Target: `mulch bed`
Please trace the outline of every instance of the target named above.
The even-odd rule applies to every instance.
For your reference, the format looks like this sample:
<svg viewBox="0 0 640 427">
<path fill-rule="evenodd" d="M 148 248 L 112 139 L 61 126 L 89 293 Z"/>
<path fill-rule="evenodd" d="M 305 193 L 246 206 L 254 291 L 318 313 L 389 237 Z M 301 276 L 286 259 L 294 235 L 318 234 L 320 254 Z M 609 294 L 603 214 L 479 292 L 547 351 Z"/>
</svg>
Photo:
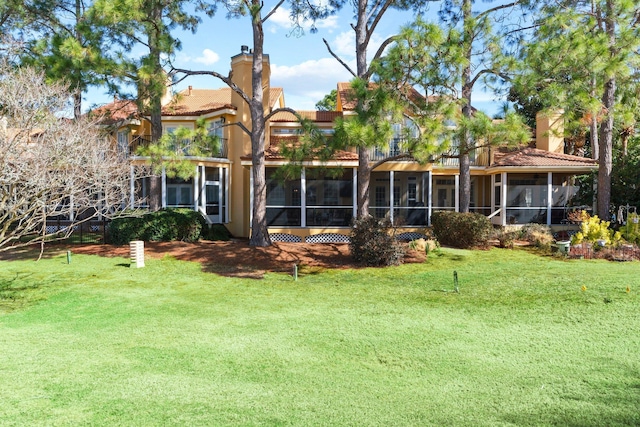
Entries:
<svg viewBox="0 0 640 427">
<path fill-rule="evenodd" d="M 180 260 L 199 262 L 204 266 L 202 270 L 226 276 L 260 278 L 267 272 L 292 272 L 295 263 L 302 269 L 336 269 L 359 268 L 351 259 L 348 244 L 317 243 L 319 244 L 274 242 L 270 247 L 251 247 L 247 240 L 233 240 L 229 241 L 203 241 L 196 243 L 174 242 L 145 242 L 145 257 L 158 258 L 170 256 Z M 129 245 L 83 244 L 67 245 L 51 244 L 46 246 L 44 256 L 55 256 L 71 250 L 73 254 L 89 254 L 110 257 L 119 257 L 130 258 Z M 32 248 L 7 253 L 0 253 L 0 259 L 37 259 L 38 249 Z M 407 249 L 404 263 L 419 263 L 424 261 L 427 255 L 423 252 Z"/>
</svg>

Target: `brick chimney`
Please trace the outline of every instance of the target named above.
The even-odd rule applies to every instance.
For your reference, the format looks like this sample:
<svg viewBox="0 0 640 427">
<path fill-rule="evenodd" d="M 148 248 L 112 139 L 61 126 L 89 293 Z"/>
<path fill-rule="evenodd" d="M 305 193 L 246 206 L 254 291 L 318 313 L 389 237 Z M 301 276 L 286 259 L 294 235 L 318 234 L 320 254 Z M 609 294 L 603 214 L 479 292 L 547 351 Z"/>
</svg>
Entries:
<svg viewBox="0 0 640 427">
<path fill-rule="evenodd" d="M 551 152 L 563 154 L 564 152 L 564 110 L 554 110 L 556 111 L 544 112 L 538 112 L 536 115 L 536 148 Z"/>
</svg>

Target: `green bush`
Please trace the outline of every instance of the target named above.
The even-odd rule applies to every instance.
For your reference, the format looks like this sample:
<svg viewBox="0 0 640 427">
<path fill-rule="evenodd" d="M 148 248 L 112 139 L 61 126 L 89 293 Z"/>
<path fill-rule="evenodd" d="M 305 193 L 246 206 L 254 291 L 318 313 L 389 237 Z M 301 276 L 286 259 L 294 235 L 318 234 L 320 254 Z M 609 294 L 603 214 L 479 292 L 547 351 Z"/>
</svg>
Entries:
<svg viewBox="0 0 640 427">
<path fill-rule="evenodd" d="M 228 241 L 232 236 L 231 234 L 225 226 L 221 224 L 207 224 L 203 226 L 201 233 L 201 238 L 206 240 L 219 241 Z"/>
<path fill-rule="evenodd" d="M 371 216 L 353 220 L 350 236 L 350 253 L 355 262 L 362 265 L 371 266 L 382 266 L 397 265 L 401 263 L 404 257 L 405 252 L 404 248 L 395 238 L 394 230 L 389 220 L 379 220 Z"/>
<path fill-rule="evenodd" d="M 113 244 L 125 244 L 133 240 L 156 241 L 172 241 L 177 240 L 189 242 L 194 242 L 199 239 L 205 221 L 200 213 L 189 209 L 165 209 L 150 213 L 137 217 L 133 216 L 114 219 L 108 226 L 108 241 Z"/>
<path fill-rule="evenodd" d="M 617 232 L 609 228 L 611 222 L 602 220 L 597 216 L 591 216 L 585 211 L 581 211 L 581 217 L 582 221 L 580 227 L 580 231 L 572 236 L 571 243 L 573 245 L 582 243 L 584 241 L 594 244 L 604 241 L 604 245 L 614 244 L 618 244 L 622 237 L 620 232 Z"/>
<path fill-rule="evenodd" d="M 619 230 L 625 240 L 633 244 L 640 245 L 640 217 L 637 213 L 633 213 L 628 215 L 627 221 L 625 225 L 619 228 Z"/>
<path fill-rule="evenodd" d="M 491 223 L 487 217 L 481 214 L 475 213 L 461 213 L 450 211 L 439 211 L 432 214 L 431 221 L 434 233 L 440 244 L 460 248 L 469 248 L 483 246 L 487 245 L 492 232 L 492 227 Z"/>
</svg>

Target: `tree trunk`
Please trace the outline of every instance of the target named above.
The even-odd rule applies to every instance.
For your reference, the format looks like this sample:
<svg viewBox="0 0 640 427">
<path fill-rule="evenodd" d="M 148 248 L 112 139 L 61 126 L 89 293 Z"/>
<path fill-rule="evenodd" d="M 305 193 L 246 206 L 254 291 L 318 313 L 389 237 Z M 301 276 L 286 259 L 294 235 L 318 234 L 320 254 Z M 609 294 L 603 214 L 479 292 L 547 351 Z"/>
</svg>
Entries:
<svg viewBox="0 0 640 427">
<path fill-rule="evenodd" d="M 590 122 L 590 137 L 592 156 L 593 160 L 598 160 L 599 158 L 598 120 L 598 114 L 592 114 Z M 591 85 L 592 89 L 591 95 L 595 98 L 596 96 L 597 78 L 596 78 L 595 73 L 592 77 Z"/>
<path fill-rule="evenodd" d="M 263 247 L 272 245 L 268 231 L 266 212 L 266 185 L 265 162 L 265 127 L 262 80 L 263 74 L 263 56 L 264 38 L 262 22 L 259 12 L 255 12 L 257 16 L 252 16 L 253 38 L 252 89 L 252 96 L 250 106 L 250 112 L 252 121 L 251 142 L 252 159 L 253 193 L 252 228 L 251 232 L 250 245 Z M 253 4 L 257 4 L 257 0 L 253 0 Z"/>
<path fill-rule="evenodd" d="M 156 143 L 162 136 L 162 104 L 163 90 L 165 90 L 164 73 L 161 64 L 160 34 L 156 31 L 149 31 L 148 42 L 150 52 L 149 59 L 152 65 L 153 71 L 151 78 L 146 82 L 147 86 L 146 90 L 148 98 L 148 112 L 150 116 L 151 132 L 151 143 Z M 154 174 L 150 178 L 149 207 L 151 211 L 156 211 L 162 208 L 162 177 Z M 160 22 L 162 15 L 162 8 L 158 5 L 154 12 L 153 22 Z M 162 78 L 162 85 L 156 80 Z"/>
<path fill-rule="evenodd" d="M 357 185 L 357 210 L 356 212 L 357 218 L 363 218 L 369 216 L 369 201 L 371 172 L 369 156 L 369 150 L 365 147 L 360 147 L 358 151 L 359 157 L 359 163 L 357 177 L 358 180 Z"/>
<path fill-rule="evenodd" d="M 357 218 L 363 218 L 369 216 L 370 188 L 371 170 L 370 165 L 369 152 L 367 147 L 359 147 L 358 151 L 359 161 L 358 171 L 357 175 L 358 179 L 357 186 Z M 355 29 L 356 47 L 356 72 L 359 78 L 366 79 L 368 69 L 366 60 L 367 36 L 367 0 L 358 0 L 357 6 L 358 10 Z"/>
<path fill-rule="evenodd" d="M 473 26 L 471 22 L 471 0 L 464 0 L 462 7 L 463 17 L 465 57 L 467 61 L 462 71 L 462 99 L 463 101 L 462 114 L 465 119 L 470 119 L 472 115 L 471 102 L 472 87 L 471 74 L 473 30 Z M 469 152 L 473 145 L 472 137 L 468 130 L 464 130 L 459 146 L 459 212 L 469 213 L 470 203 L 471 185 Z"/>
<path fill-rule="evenodd" d="M 82 112 L 82 91 L 80 88 L 76 88 L 73 93 L 74 114 L 74 118 L 77 119 L 81 118 Z"/>
<path fill-rule="evenodd" d="M 603 220 L 609 220 L 609 206 L 611 198 L 611 185 L 612 157 L 614 122 L 615 97 L 616 93 L 616 79 L 614 75 L 610 75 L 605 83 L 602 103 L 606 113 L 606 117 L 602 123 L 600 130 L 599 164 L 598 175 L 597 212 L 599 217 Z M 615 57 L 616 33 L 616 18 L 614 15 L 613 0 L 607 0 L 605 7 L 605 28 L 609 41 L 609 48 L 611 57 Z"/>
<path fill-rule="evenodd" d="M 616 83 L 615 78 L 611 78 L 605 84 L 605 88 L 603 98 L 603 104 L 607 110 L 607 114 L 600 128 L 600 141 L 597 196 L 597 214 L 603 220 L 609 220 L 609 208 L 611 197 L 612 150 L 613 142 L 614 118 L 614 110 Z"/>
</svg>

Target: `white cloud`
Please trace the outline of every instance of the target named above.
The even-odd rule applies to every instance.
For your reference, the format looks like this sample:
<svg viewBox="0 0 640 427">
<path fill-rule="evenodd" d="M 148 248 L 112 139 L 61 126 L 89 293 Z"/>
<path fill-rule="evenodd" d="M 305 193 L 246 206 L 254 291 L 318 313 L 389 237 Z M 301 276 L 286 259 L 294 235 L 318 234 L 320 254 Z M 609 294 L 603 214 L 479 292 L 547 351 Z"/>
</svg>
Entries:
<svg viewBox="0 0 640 427">
<path fill-rule="evenodd" d="M 350 30 L 339 34 L 330 42 L 331 49 L 340 57 L 344 60 L 355 58 L 356 54 L 355 43 L 355 32 Z M 374 33 L 370 40 L 367 52 L 367 58 L 370 59 L 375 55 L 376 51 L 386 38 L 378 35 Z"/>
<path fill-rule="evenodd" d="M 202 55 L 198 57 L 193 60 L 194 62 L 206 65 L 212 65 L 219 61 L 219 55 L 215 52 L 207 48 L 202 51 Z"/>
<path fill-rule="evenodd" d="M 271 64 L 271 86 L 284 88 L 286 104 L 293 108 L 304 109 L 314 109 L 314 105 L 332 90 L 336 88 L 338 82 L 350 81 L 352 77 L 334 58 L 324 58 L 317 60 L 311 60 L 291 66 L 279 66 L 275 64 Z M 352 68 L 354 64 L 349 64 Z"/>
<path fill-rule="evenodd" d="M 275 33 L 280 29 L 285 29 L 289 31 L 294 28 L 289 9 L 280 6 L 276 11 L 269 19 L 267 22 L 272 24 L 269 28 L 270 33 Z M 314 25 L 318 28 L 329 29 L 334 29 L 338 27 L 338 19 L 336 15 L 316 21 Z M 299 22 L 305 32 L 309 32 L 313 23 L 310 21 Z"/>
</svg>

